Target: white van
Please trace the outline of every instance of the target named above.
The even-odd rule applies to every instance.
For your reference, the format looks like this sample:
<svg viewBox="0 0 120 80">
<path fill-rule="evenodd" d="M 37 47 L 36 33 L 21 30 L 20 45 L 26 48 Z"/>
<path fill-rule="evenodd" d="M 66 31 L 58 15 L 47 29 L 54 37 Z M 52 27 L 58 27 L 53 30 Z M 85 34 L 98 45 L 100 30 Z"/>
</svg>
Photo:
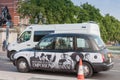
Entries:
<svg viewBox="0 0 120 80">
<path fill-rule="evenodd" d="M 36 47 L 35 46 L 40 39 L 44 36 L 50 33 L 79 33 L 90 34 L 94 34 L 98 36 L 100 36 L 100 32 L 98 24 L 94 23 L 78 23 L 76 24 L 59 24 L 43 25 L 32 25 L 27 27 L 20 35 L 16 41 L 12 43 L 8 46 L 7 57 L 11 59 L 9 60 L 11 60 L 14 53 L 20 50 L 30 48 Z"/>
</svg>

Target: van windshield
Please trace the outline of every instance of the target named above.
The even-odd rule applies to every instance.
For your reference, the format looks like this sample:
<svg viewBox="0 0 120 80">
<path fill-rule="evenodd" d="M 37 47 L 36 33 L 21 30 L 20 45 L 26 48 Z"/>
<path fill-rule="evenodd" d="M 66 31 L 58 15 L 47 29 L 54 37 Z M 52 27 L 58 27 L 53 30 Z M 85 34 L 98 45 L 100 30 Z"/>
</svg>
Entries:
<svg viewBox="0 0 120 80">
<path fill-rule="evenodd" d="M 100 49 L 105 48 L 105 45 L 102 39 L 98 36 L 93 36 L 93 38 L 95 42 Z"/>
<path fill-rule="evenodd" d="M 30 40 L 31 36 L 31 31 L 24 31 L 26 32 L 22 33 L 23 34 L 19 37 L 18 42 L 25 42 Z"/>
</svg>

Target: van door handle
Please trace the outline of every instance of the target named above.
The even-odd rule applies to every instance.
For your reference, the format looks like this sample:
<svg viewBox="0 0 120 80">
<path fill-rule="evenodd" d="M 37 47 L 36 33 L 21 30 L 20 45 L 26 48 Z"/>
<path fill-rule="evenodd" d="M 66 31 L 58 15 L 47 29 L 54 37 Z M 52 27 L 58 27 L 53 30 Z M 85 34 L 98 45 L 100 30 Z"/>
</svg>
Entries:
<svg viewBox="0 0 120 80">
<path fill-rule="evenodd" d="M 30 46 L 30 44 L 27 44 L 27 46 Z"/>
</svg>

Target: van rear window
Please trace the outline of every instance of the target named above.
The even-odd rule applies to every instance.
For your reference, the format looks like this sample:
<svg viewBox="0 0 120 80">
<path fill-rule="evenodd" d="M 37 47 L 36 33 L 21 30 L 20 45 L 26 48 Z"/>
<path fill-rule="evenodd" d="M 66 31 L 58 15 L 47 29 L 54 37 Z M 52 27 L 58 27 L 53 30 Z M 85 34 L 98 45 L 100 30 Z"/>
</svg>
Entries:
<svg viewBox="0 0 120 80">
<path fill-rule="evenodd" d="M 82 38 L 78 37 L 77 40 L 77 50 L 86 51 L 92 51 L 93 50 L 90 44 L 90 41 L 86 38 Z"/>
<path fill-rule="evenodd" d="M 103 41 L 100 37 L 96 36 L 93 37 L 93 38 L 96 43 L 97 44 L 99 48 L 101 48 L 105 47 L 105 45 Z"/>
</svg>

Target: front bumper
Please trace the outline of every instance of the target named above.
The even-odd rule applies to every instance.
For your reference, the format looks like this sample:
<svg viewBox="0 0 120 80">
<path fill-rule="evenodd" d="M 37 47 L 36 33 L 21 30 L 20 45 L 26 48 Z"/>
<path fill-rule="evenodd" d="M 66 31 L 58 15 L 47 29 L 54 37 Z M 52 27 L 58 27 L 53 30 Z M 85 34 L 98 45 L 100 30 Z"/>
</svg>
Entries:
<svg viewBox="0 0 120 80">
<path fill-rule="evenodd" d="M 109 70 L 113 67 L 114 63 L 112 61 L 111 63 L 107 64 L 109 63 L 93 63 L 93 68 L 95 72 L 105 71 Z"/>
</svg>

